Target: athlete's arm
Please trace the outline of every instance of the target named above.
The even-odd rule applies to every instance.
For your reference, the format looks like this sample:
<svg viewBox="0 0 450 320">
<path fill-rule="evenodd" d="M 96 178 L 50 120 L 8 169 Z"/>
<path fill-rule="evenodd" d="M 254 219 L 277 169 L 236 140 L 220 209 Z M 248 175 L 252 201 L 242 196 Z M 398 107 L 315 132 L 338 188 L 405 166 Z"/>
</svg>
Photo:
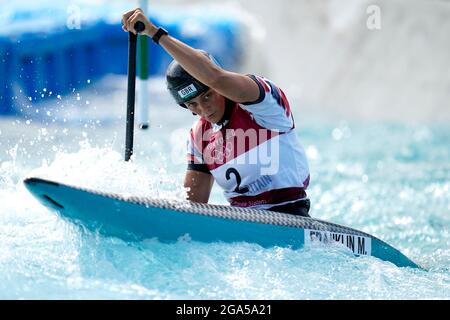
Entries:
<svg viewBox="0 0 450 320">
<path fill-rule="evenodd" d="M 187 170 L 185 176 L 184 187 L 189 188 L 187 192 L 187 198 L 189 201 L 201 203 L 208 203 L 208 202 L 213 185 L 214 179 L 212 175 L 198 171 L 191 170 Z"/>
<path fill-rule="evenodd" d="M 201 52 L 170 36 L 163 36 L 158 43 L 192 76 L 202 83 L 215 90 L 223 96 L 235 102 L 239 103 L 254 102 L 260 97 L 260 91 L 258 85 L 251 79 L 247 76 L 237 73 L 227 71 L 214 64 L 212 61 Z M 152 38 L 157 31 L 159 29 L 150 21 L 145 16 L 142 10 L 138 8 L 130 11 L 124 14 L 122 19 L 123 29 L 135 33 L 134 26 L 137 21 L 141 21 L 145 24 L 146 28 L 143 33 Z"/>
</svg>

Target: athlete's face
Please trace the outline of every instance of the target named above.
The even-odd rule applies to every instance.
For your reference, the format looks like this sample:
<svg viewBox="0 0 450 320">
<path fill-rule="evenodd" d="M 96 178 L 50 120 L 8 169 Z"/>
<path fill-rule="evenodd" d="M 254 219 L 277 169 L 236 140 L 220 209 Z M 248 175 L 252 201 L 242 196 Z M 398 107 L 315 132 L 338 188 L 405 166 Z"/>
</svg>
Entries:
<svg viewBox="0 0 450 320">
<path fill-rule="evenodd" d="M 186 107 L 192 112 L 198 115 L 203 118 L 209 122 L 214 123 L 218 123 L 222 118 L 224 114 L 225 110 L 225 98 L 218 93 L 214 89 L 209 89 L 208 91 L 193 99 L 185 103 Z"/>
</svg>

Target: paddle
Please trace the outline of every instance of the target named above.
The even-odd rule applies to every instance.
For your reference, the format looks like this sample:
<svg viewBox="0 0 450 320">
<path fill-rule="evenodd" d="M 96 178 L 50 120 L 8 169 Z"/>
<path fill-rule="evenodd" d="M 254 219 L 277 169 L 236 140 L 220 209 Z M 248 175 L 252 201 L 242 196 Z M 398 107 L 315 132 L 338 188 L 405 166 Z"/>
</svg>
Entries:
<svg viewBox="0 0 450 320">
<path fill-rule="evenodd" d="M 133 153 L 134 119 L 135 107 L 135 93 L 136 71 L 136 55 L 137 39 L 137 35 L 129 31 L 128 62 L 128 77 L 127 100 L 126 132 L 125 159 L 125 161 L 129 161 L 130 158 Z M 137 33 L 142 32 L 145 28 L 145 24 L 139 21 L 133 26 Z"/>
</svg>

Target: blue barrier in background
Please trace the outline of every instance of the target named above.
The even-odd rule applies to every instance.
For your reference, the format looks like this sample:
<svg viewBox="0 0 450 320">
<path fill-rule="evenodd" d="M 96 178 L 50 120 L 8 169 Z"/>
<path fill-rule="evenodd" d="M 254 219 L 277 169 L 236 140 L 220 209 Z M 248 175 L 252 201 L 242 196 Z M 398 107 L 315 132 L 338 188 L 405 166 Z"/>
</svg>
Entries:
<svg viewBox="0 0 450 320">
<path fill-rule="evenodd" d="M 0 58 L 1 56 L 0 65 L 0 114 L 4 114 L 8 113 L 11 109 L 12 104 L 11 87 L 9 82 L 11 71 L 10 72 L 11 66 L 12 46 L 10 42 L 4 39 L 0 38 Z"/>
<path fill-rule="evenodd" d="M 127 74 L 128 34 L 122 30 L 120 23 L 108 23 L 101 19 L 93 23 L 82 25 L 82 29 L 69 29 L 60 23 L 46 32 L 22 32 L 18 34 L 4 35 L 0 36 L 0 114 L 20 114 L 26 103 L 31 104 L 56 95 L 63 95 L 85 87 L 88 83 L 96 80 L 108 73 Z M 186 23 L 186 16 L 170 15 L 166 13 L 161 22 L 158 16 L 151 17 L 155 24 L 164 26 L 170 34 L 196 48 L 201 48 L 210 52 L 227 68 L 232 69 L 237 67 L 240 55 L 239 26 L 237 22 L 230 19 L 217 19 L 195 18 L 197 30 L 192 31 L 192 23 Z M 149 47 L 149 75 L 163 75 L 172 58 L 160 47 L 151 43 Z"/>
</svg>

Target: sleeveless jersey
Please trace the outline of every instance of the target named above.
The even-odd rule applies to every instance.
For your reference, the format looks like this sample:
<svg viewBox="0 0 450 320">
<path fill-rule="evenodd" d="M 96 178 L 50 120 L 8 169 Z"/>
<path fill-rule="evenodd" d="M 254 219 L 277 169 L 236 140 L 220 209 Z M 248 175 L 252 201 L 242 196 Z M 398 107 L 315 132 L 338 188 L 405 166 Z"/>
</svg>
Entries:
<svg viewBox="0 0 450 320">
<path fill-rule="evenodd" d="M 258 76 L 248 75 L 258 84 L 260 91 L 260 96 L 257 101 L 250 103 L 233 104 L 228 122 L 221 125 L 212 124 L 202 118 L 191 129 L 188 144 L 188 169 L 211 173 L 218 184 L 224 191 L 225 196 L 232 206 L 257 208 L 264 209 L 297 201 L 307 197 L 306 192 L 309 182 L 309 170 L 306 155 L 296 135 L 294 120 L 288 100 L 282 90 L 269 80 Z"/>
</svg>

